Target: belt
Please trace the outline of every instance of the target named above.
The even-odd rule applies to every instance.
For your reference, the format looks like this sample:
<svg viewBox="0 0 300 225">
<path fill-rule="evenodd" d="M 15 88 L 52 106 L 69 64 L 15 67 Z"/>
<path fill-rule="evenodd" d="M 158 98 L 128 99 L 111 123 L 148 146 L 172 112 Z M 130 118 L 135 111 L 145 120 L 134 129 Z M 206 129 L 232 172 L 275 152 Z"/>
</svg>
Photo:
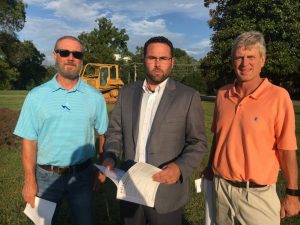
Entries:
<svg viewBox="0 0 300 225">
<path fill-rule="evenodd" d="M 66 174 L 70 174 L 79 172 L 87 168 L 91 163 L 91 159 L 88 159 L 88 160 L 80 164 L 63 167 L 59 166 L 47 165 L 42 165 L 38 164 L 39 167 L 45 170 L 53 172 L 61 175 Z"/>
<path fill-rule="evenodd" d="M 268 186 L 266 185 L 262 185 L 251 182 L 244 182 L 246 181 L 241 182 L 228 180 L 225 179 L 229 184 L 235 187 L 242 188 L 247 188 L 247 183 L 249 183 L 249 188 L 260 188 Z"/>
</svg>

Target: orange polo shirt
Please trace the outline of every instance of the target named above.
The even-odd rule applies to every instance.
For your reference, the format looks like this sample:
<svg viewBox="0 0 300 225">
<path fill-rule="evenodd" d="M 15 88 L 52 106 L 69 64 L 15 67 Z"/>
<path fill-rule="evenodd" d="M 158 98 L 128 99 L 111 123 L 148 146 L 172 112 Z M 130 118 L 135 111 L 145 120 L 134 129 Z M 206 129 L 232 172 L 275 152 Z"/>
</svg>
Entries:
<svg viewBox="0 0 300 225">
<path fill-rule="evenodd" d="M 247 181 L 254 182 L 258 184 L 269 184 L 276 183 L 280 166 L 277 156 L 277 151 L 284 150 L 296 150 L 297 146 L 295 132 L 295 116 L 292 102 L 287 91 L 281 87 L 273 85 L 265 78 L 258 88 L 251 94 L 245 97 L 238 103 L 240 98 L 233 84 L 225 86 L 218 91 L 215 108 L 212 130 L 215 135 L 217 145 L 213 165 L 214 173 L 225 179 L 236 181 Z"/>
</svg>

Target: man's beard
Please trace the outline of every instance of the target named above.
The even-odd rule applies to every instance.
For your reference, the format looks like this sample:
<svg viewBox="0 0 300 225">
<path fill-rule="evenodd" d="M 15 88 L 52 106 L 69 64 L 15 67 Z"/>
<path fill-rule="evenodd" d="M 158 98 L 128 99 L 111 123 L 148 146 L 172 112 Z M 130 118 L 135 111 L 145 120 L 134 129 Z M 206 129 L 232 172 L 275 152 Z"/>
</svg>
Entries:
<svg viewBox="0 0 300 225">
<path fill-rule="evenodd" d="M 156 70 L 161 72 L 162 74 L 158 76 L 154 75 L 152 75 L 150 71 L 147 71 L 146 76 L 149 81 L 154 84 L 159 84 L 166 80 L 170 75 L 171 74 L 171 70 L 169 70 L 165 72 L 162 70 L 158 68 L 153 69 L 155 70 L 151 70 L 154 72 Z"/>
<path fill-rule="evenodd" d="M 72 63 L 73 62 L 66 63 L 62 65 L 59 65 L 56 61 L 56 67 L 59 73 L 64 77 L 68 79 L 73 80 L 77 79 L 79 77 L 80 67 L 79 67 L 75 70 L 66 70 L 65 67 L 67 65 L 76 67 L 76 64 Z"/>
</svg>

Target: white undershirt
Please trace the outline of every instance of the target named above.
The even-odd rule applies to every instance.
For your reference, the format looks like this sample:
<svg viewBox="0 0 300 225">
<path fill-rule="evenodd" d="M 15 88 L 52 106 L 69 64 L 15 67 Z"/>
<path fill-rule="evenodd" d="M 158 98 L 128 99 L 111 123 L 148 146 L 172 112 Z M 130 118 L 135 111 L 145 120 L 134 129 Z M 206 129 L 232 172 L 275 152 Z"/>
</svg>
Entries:
<svg viewBox="0 0 300 225">
<path fill-rule="evenodd" d="M 142 100 L 140 111 L 139 128 L 137 144 L 135 159 L 136 162 L 147 162 L 146 153 L 146 146 L 148 137 L 151 129 L 152 123 L 162 96 L 168 79 L 167 79 L 161 83 L 155 88 L 154 92 L 153 92 L 148 89 L 146 80 L 144 81 L 143 86 L 143 91 L 144 89 Z"/>
</svg>

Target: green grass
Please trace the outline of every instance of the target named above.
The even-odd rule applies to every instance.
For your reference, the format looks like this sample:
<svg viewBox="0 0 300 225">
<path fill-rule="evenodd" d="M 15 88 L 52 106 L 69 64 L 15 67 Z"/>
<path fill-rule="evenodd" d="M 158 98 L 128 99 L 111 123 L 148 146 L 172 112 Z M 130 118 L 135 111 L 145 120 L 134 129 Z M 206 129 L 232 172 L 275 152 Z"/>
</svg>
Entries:
<svg viewBox="0 0 300 225">
<path fill-rule="evenodd" d="M 31 221 L 21 212 L 24 210 L 25 204 L 22 198 L 21 194 L 23 178 L 23 174 L 21 160 L 21 145 L 19 149 L 0 149 L 1 156 L 0 161 L 0 224 L 16 225 L 20 224 L 32 224 Z M 95 193 L 94 210 L 95 208 L 95 218 L 96 224 L 109 225 L 120 225 L 118 207 L 118 201 L 115 199 L 116 187 L 109 181 L 102 185 L 99 191 Z M 184 224 L 189 225 L 193 225 L 204 224 L 204 202 L 202 193 L 195 193 L 194 186 L 191 181 L 192 197 L 191 200 L 184 210 Z M 24 99 L 27 92 L 23 91 L 0 91 L 0 108 L 9 108 L 13 110 L 20 110 Z M 210 130 L 210 126 L 212 121 L 214 103 L 203 101 L 203 106 L 205 113 L 205 122 L 209 148 L 211 143 L 212 137 Z M 296 125 L 296 133 L 299 147 L 300 133 L 300 104 L 295 105 Z M 60 224 L 70 224 L 69 214 L 66 206 L 64 204 L 60 219 Z M 191 180 L 192 181 L 196 178 L 199 178 L 200 173 L 203 169 L 205 167 L 208 156 L 207 155 L 196 171 L 192 175 Z M 293 225 L 300 224 L 300 216 L 291 218 L 282 221 L 282 225 Z M 278 182 L 280 190 L 284 188 L 284 181 L 281 175 Z M 112 110 L 113 106 L 108 106 L 108 111 Z M 299 162 L 300 155 L 299 150 L 297 153 Z M 280 194 L 282 197 L 282 192 Z"/>
<path fill-rule="evenodd" d="M 27 93 L 27 91 L 0 91 L 0 108 L 9 108 L 13 110 L 20 110 L 22 106 L 24 100 Z"/>
</svg>

